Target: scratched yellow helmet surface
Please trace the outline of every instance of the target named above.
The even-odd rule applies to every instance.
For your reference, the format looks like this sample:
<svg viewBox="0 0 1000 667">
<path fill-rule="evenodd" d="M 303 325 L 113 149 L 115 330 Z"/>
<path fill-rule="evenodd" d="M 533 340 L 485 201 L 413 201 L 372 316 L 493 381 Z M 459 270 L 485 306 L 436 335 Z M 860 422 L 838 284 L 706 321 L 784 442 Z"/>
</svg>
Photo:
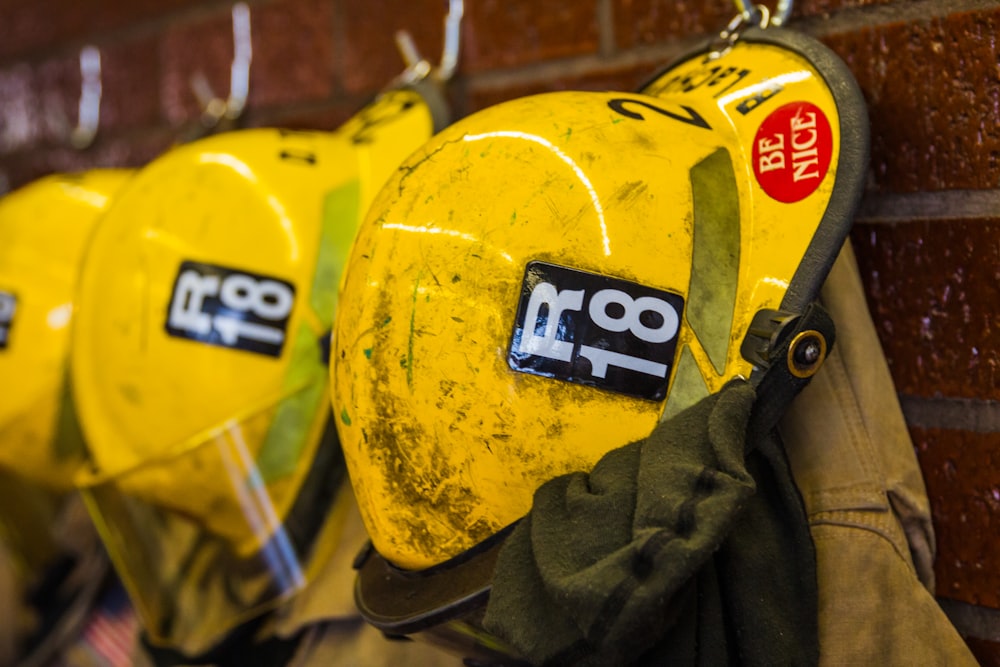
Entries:
<svg viewBox="0 0 1000 667">
<path fill-rule="evenodd" d="M 326 353 L 341 270 L 365 205 L 407 154 L 432 133 L 431 111 L 412 90 L 388 92 L 335 133 L 251 130 L 216 136 L 174 149 L 144 168 L 107 214 L 89 252 L 82 278 L 72 377 L 94 470 L 82 483 L 93 516 L 153 640 L 192 654 L 205 650 L 230 629 L 297 591 L 307 581 L 309 561 L 326 547 L 319 537 L 342 475 L 342 460 L 330 422 Z"/>
<path fill-rule="evenodd" d="M 57 492 L 73 488 L 73 475 L 84 456 L 68 397 L 67 366 L 75 291 L 86 244 L 101 213 L 131 173 L 126 170 L 95 170 L 76 174 L 63 174 L 44 177 L 0 198 L 0 377 L 5 378 L 0 384 L 0 466 Z"/>
<path fill-rule="evenodd" d="M 419 571 L 453 561 L 524 516 L 540 483 L 563 473 L 590 469 L 605 452 L 647 436 L 657 423 L 755 367 L 740 351 L 758 313 L 801 310 L 814 296 L 846 235 L 864 176 L 867 134 L 845 122 L 844 100 L 863 110 L 859 94 L 832 91 L 804 56 L 788 76 L 787 54 L 757 51 L 749 38 L 717 63 L 700 55 L 674 68 L 649 88 L 653 95 L 610 93 L 554 93 L 511 101 L 475 114 L 443 132 L 415 154 L 376 199 L 355 243 L 337 315 L 331 359 L 335 418 L 354 488 L 376 552 L 397 567 Z"/>
</svg>

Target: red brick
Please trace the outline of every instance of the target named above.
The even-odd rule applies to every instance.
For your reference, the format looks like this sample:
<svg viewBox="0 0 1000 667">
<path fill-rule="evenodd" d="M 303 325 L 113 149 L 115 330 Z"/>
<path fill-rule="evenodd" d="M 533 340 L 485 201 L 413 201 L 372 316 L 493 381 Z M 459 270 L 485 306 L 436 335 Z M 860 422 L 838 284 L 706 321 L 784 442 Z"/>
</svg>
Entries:
<svg viewBox="0 0 1000 667">
<path fill-rule="evenodd" d="M 738 12 L 732 0 L 712 0 L 708 2 L 698 2 L 694 0 L 613 0 L 615 45 L 622 50 L 639 45 L 699 35 L 710 35 L 720 32 Z M 837 10 L 877 4 L 886 4 L 893 0 L 807 0 L 794 2 L 791 19 L 820 14 L 827 14 Z M 762 3 L 772 11 L 776 9 L 778 4 L 775 0 L 770 0 Z"/>
<path fill-rule="evenodd" d="M 473 89 L 469 96 L 470 111 L 476 111 L 511 99 L 540 93 L 563 90 L 605 91 L 609 90 L 626 91 L 634 91 L 657 71 L 657 66 L 648 64 L 616 69 L 609 68 L 597 70 L 575 76 L 568 76 L 507 88 Z"/>
<path fill-rule="evenodd" d="M 84 170 L 92 166 L 93 157 L 66 148 L 37 150 L 29 154 L 15 156 L 4 161 L 4 172 L 11 190 L 18 188 L 46 175 L 59 172 L 72 172 Z"/>
<path fill-rule="evenodd" d="M 938 551 L 935 567 L 937 595 L 980 606 L 1000 608 L 1000 477 L 996 474 L 1000 467 L 1000 434 L 981 434 L 959 431 L 911 428 L 911 432 L 925 480 L 933 515 Z"/>
<path fill-rule="evenodd" d="M 7 58 L 42 48 L 55 46 L 85 33 L 94 28 L 96 15 L 88 10 L 92 3 L 76 2 L 69 0 L 53 0 L 45 3 L 4 0 L 0 5 L 0 26 L 3 26 L 3 37 L 0 41 L 0 58 Z"/>
<path fill-rule="evenodd" d="M 74 54 L 49 59 L 34 66 L 23 65 L 0 74 L 0 116 L 5 129 L 0 131 L 0 151 L 14 151 L 42 141 L 55 146 L 67 145 L 71 131 L 78 123 L 82 81 L 79 56 Z M 117 44 L 101 51 L 101 77 L 100 130 L 155 124 L 159 119 L 157 77 L 158 68 L 154 41 L 148 39 Z"/>
<path fill-rule="evenodd" d="M 22 0 L 1 0 L 0 5 L 0 24 L 3 28 L 3 37 L 0 41 L 0 60 L 30 54 L 57 47 L 68 42 L 80 41 L 96 33 L 123 28 L 137 22 L 153 18 L 181 8 L 205 4 L 203 0 L 104 0 L 100 2 L 81 2 L 77 0 L 49 0 L 45 2 L 34 2 Z"/>
<path fill-rule="evenodd" d="M 40 139 L 43 134 L 42 120 L 39 111 L 40 107 L 35 88 L 34 73 L 29 65 L 19 65 L 0 71 L 0 154 L 9 153 L 23 148 Z"/>
<path fill-rule="evenodd" d="M 796 17 L 831 13 L 839 10 L 860 7 L 870 5 L 889 4 L 895 0 L 798 0 L 793 4 L 792 21 Z M 768 5 L 773 8 L 776 5 L 773 3 Z"/>
<path fill-rule="evenodd" d="M 57 172 L 74 172 L 92 168 L 141 167 L 168 149 L 174 141 L 173 133 L 162 130 L 146 131 L 140 137 L 111 137 L 99 134 L 94 144 L 86 150 L 79 151 L 65 145 L 43 148 L 10 159 L 11 167 L 8 176 L 11 182 L 19 185 L 44 175 Z"/>
<path fill-rule="evenodd" d="M 198 21 L 173 24 L 166 30 L 161 44 L 160 55 L 162 74 L 160 98 L 163 112 L 170 123 L 177 125 L 197 119 L 202 110 L 191 86 L 191 77 L 199 71 L 206 77 L 212 90 L 217 97 L 225 99 L 230 89 L 230 68 L 233 57 L 233 31 L 230 11 L 224 9 Z"/>
<path fill-rule="evenodd" d="M 447 3 L 442 0 L 413 0 L 407 3 L 396 0 L 365 0 L 364 2 L 350 1 L 342 3 L 344 15 L 335 17 L 334 36 L 341 43 L 340 77 L 346 90 L 351 93 L 372 92 L 380 89 L 404 69 L 405 65 L 395 45 L 394 34 L 399 30 L 406 30 L 412 35 L 421 54 L 434 64 L 438 63 L 443 45 L 443 22 Z M 470 11 L 469 2 L 466 8 L 466 15 Z M 469 54 L 466 48 L 463 59 Z"/>
<path fill-rule="evenodd" d="M 876 187 L 889 191 L 996 188 L 1000 157 L 1000 75 L 997 68 L 1000 44 L 995 38 L 1000 28 L 1000 9 L 956 14 L 917 22 L 886 25 L 828 37 L 825 41 L 851 66 L 868 102 L 872 127 L 872 165 Z"/>
<path fill-rule="evenodd" d="M 175 132 L 162 128 L 153 130 L 147 130 L 136 136 L 112 137 L 99 135 L 94 147 L 83 152 L 83 157 L 86 161 L 85 167 L 125 167 L 140 168 L 169 149 L 176 143 Z"/>
<path fill-rule="evenodd" d="M 1000 642 L 996 642 L 966 637 L 965 640 L 981 667 L 1000 667 Z"/>
<path fill-rule="evenodd" d="M 100 30 L 115 30 L 172 13 L 182 9 L 211 6 L 227 7 L 233 5 L 235 0 L 103 0 L 99 3 L 75 3 L 84 5 L 90 14 L 94 16 L 93 25 Z M 74 0 L 61 0 L 59 1 L 72 3 Z"/>
<path fill-rule="evenodd" d="M 327 0 L 284 0 L 255 8 L 251 11 L 251 27 L 253 38 L 253 59 L 251 71 L 249 104 L 254 107 L 265 107 L 291 103 L 326 99 L 332 94 L 336 76 L 334 59 L 332 3 Z"/>
<path fill-rule="evenodd" d="M 712 0 L 705 2 L 694 0 L 616 0 L 613 5 L 615 38 L 618 49 L 627 49 L 638 45 L 698 35 L 714 34 L 722 30 L 737 13 L 732 0 Z"/>
<path fill-rule="evenodd" d="M 597 0 L 553 0 L 542 3 L 532 0 L 478 0 L 466 3 L 466 22 L 464 33 L 462 70 L 468 74 L 489 69 L 518 66 L 553 59 L 597 53 L 599 43 L 599 29 L 597 13 Z"/>
<path fill-rule="evenodd" d="M 30 182 L 40 175 L 45 172 L 37 173 L 33 168 L 34 164 L 29 164 L 25 155 L 15 156 L 5 158 L 0 164 L 0 193 L 12 191 Z"/>
<path fill-rule="evenodd" d="M 1000 400 L 1000 308 L 1000 218 L 988 220 L 946 220 L 896 225 L 856 225 L 852 235 L 872 314 L 899 392 L 923 397 L 942 396 Z"/>
<path fill-rule="evenodd" d="M 101 49 L 102 89 L 100 131 L 158 124 L 161 120 L 160 100 L 159 39 L 155 37 L 145 37 L 115 44 Z"/>
<path fill-rule="evenodd" d="M 82 80 L 78 57 L 67 57 L 48 60 L 34 68 L 34 81 L 36 89 L 36 99 L 39 106 L 37 112 L 40 116 L 44 137 L 49 142 L 56 145 L 68 145 L 72 129 L 77 125 Z"/>
<path fill-rule="evenodd" d="M 278 127 L 294 129 L 332 131 L 339 127 L 363 106 L 363 102 L 359 100 L 351 102 L 346 101 L 320 105 L 315 107 L 280 110 L 262 114 L 251 108 L 247 113 L 244 124 L 245 127 Z"/>
</svg>

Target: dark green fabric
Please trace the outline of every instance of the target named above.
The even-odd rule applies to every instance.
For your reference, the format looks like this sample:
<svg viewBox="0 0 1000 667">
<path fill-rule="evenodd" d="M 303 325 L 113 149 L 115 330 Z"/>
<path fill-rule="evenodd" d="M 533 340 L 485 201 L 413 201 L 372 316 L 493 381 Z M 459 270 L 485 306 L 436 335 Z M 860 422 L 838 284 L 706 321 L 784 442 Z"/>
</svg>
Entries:
<svg viewBox="0 0 1000 667">
<path fill-rule="evenodd" d="M 738 380 L 660 425 L 649 438 L 607 453 L 589 474 L 576 473 L 552 479 L 537 490 L 530 514 L 515 528 L 499 556 L 484 625 L 537 664 L 552 665 L 807 665 L 818 661 L 815 561 L 806 519 L 779 442 L 770 431 L 752 443 L 745 443 L 756 393 L 749 383 Z"/>
</svg>

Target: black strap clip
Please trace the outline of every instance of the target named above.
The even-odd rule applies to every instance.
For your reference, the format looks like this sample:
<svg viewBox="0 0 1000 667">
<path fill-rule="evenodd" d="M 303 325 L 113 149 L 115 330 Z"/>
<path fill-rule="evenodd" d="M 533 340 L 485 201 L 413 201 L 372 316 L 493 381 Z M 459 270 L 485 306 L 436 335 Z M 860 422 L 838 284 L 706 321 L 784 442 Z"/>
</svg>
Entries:
<svg viewBox="0 0 1000 667">
<path fill-rule="evenodd" d="M 758 311 L 751 322 L 748 332 L 741 346 L 741 355 L 758 369 L 766 372 L 776 364 L 782 365 L 787 372 L 799 379 L 810 379 L 819 369 L 833 345 L 835 329 L 831 318 L 819 304 L 812 304 L 799 314 L 767 309 Z"/>
</svg>

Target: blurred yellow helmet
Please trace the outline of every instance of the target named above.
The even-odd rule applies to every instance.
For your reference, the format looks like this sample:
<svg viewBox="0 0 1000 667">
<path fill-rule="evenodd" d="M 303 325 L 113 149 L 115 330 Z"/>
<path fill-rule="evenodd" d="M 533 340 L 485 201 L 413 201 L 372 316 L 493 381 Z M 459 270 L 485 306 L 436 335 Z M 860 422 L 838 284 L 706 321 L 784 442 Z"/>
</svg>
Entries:
<svg viewBox="0 0 1000 667">
<path fill-rule="evenodd" d="M 412 89 L 386 93 L 334 133 L 259 129 L 220 135 L 174 149 L 142 170 L 109 211 L 93 241 L 82 276 L 72 376 L 94 472 L 81 482 L 93 517 L 154 642 L 177 647 L 189 654 L 203 652 L 231 629 L 296 592 L 307 581 L 309 560 L 337 539 L 326 527 L 342 476 L 342 460 L 330 419 L 326 359 L 339 278 L 363 210 L 393 169 L 433 131 L 432 108 Z"/>
<path fill-rule="evenodd" d="M 775 327 L 811 302 L 847 234 L 863 183 L 868 134 L 855 115 L 865 111 L 856 87 L 828 85 L 816 66 L 816 57 L 844 72 L 829 53 L 808 56 L 756 44 L 752 31 L 723 57 L 699 54 L 673 67 L 642 94 L 562 92 L 513 101 L 479 112 L 443 132 L 410 158 L 377 198 L 355 242 L 336 318 L 331 368 L 337 426 L 355 492 L 376 553 L 398 568 L 438 573 L 447 567 L 464 568 L 468 558 L 529 510 L 535 488 L 559 474 L 590 469 L 604 453 L 648 436 L 658 422 L 714 392 L 736 376 L 751 376 Z M 797 372 L 812 373 L 825 352 L 812 340 Z M 360 585 L 378 588 L 381 569 Z M 396 600 L 411 611 L 416 594 Z"/>
<path fill-rule="evenodd" d="M 10 580 L 0 604 L 12 611 L 4 616 L 6 634 L 15 638 L 16 664 L 45 664 L 76 634 L 110 568 L 73 488 L 74 478 L 85 461 L 85 444 L 80 435 L 69 390 L 68 359 L 78 277 L 88 241 L 102 213 L 131 174 L 128 170 L 104 170 L 46 176 L 0 198 L 0 377 L 5 378 L 0 389 L 0 547 Z"/>
<path fill-rule="evenodd" d="M 0 198 L 0 376 L 6 380 L 0 384 L 0 466 L 53 490 L 64 491 L 73 488 L 73 476 L 84 455 L 68 395 L 67 368 L 75 292 L 85 246 L 102 211 L 131 173 L 126 170 L 96 170 L 79 174 L 49 175 Z"/>
</svg>

